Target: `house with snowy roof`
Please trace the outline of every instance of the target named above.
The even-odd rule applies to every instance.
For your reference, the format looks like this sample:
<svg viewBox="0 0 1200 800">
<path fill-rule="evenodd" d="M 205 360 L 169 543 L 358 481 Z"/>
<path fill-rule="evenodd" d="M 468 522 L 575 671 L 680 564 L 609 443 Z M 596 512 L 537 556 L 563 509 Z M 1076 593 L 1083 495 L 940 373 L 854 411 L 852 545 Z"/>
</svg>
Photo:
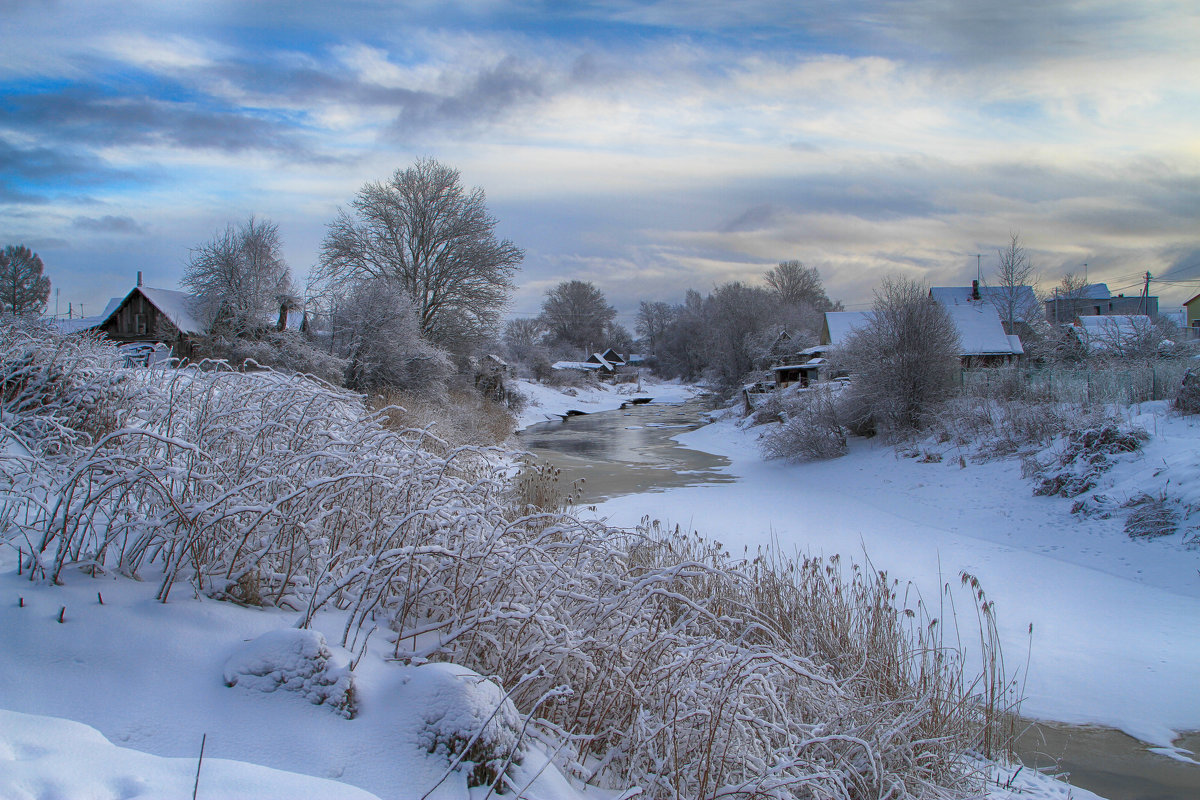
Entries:
<svg viewBox="0 0 1200 800">
<path fill-rule="evenodd" d="M 1041 314 L 1041 307 L 1033 287 L 1027 285 L 1013 286 L 991 286 L 983 285 L 977 280 L 973 280 L 971 286 L 932 287 L 929 292 L 930 297 L 947 307 L 983 302 L 987 302 L 995 307 L 1007 334 L 1023 334 L 1028 332 L 1027 323 Z"/>
<path fill-rule="evenodd" d="M 138 272 L 137 285 L 109 311 L 95 327 L 115 342 L 122 343 L 140 342 L 164 344 L 171 348 L 173 355 L 179 358 L 191 358 L 193 349 L 193 338 L 204 334 L 209 327 L 202 322 L 203 316 L 198 298 L 180 291 L 143 286 L 141 272 Z"/>
<path fill-rule="evenodd" d="M 974 301 L 940 303 L 947 311 L 957 330 L 960 342 L 960 356 L 963 368 L 1014 364 L 1024 352 L 1019 336 L 1006 334 L 995 306 L 991 302 L 982 299 Z M 834 348 L 842 346 L 856 330 L 871 324 L 872 312 L 842 312 L 825 312 L 822 334 L 822 344 Z"/>
<path fill-rule="evenodd" d="M 1094 283 L 1085 286 L 1077 292 L 1065 295 L 1056 289 L 1055 294 L 1045 301 L 1046 320 L 1056 324 L 1071 324 L 1078 318 L 1089 316 L 1112 316 L 1145 315 L 1152 320 L 1157 318 L 1159 313 L 1159 300 L 1157 296 L 1150 296 L 1117 294 L 1114 298 L 1106 283 Z"/>
</svg>

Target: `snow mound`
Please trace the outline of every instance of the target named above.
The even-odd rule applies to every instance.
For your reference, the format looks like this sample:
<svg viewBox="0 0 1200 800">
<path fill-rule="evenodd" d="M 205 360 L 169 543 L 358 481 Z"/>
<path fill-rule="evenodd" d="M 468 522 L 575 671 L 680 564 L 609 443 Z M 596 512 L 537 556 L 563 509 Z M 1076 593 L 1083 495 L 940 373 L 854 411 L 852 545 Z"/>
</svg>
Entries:
<svg viewBox="0 0 1200 800">
<path fill-rule="evenodd" d="M 332 654 L 323 635 L 317 631 L 288 628 L 269 631 L 238 650 L 224 664 L 224 680 L 227 686 L 239 686 L 248 691 L 269 693 L 281 689 L 297 693 L 315 705 L 326 704 L 348 719 L 354 716 L 354 691 L 353 674 L 348 667 L 331 664 Z"/>
<path fill-rule="evenodd" d="M 489 785 L 508 772 L 508 767 L 522 763 L 521 718 L 515 707 L 496 683 L 466 668 L 447 663 L 432 663 L 413 668 L 408 690 L 424 699 L 423 726 L 417 734 L 417 743 L 433 756 L 440 757 L 468 774 L 468 786 Z"/>
<path fill-rule="evenodd" d="M 128 800 L 177 798 L 181 800 L 192 797 L 197 771 L 197 758 L 165 758 L 113 745 L 95 727 L 57 718 L 0 710 L 0 797 L 18 800 L 37 798 L 124 798 Z M 205 757 L 201 766 L 197 796 L 213 798 L 253 797 L 257 800 L 289 800 L 300 797 L 318 797 L 331 800 L 377 800 L 376 795 L 345 784 L 236 761 Z"/>
</svg>

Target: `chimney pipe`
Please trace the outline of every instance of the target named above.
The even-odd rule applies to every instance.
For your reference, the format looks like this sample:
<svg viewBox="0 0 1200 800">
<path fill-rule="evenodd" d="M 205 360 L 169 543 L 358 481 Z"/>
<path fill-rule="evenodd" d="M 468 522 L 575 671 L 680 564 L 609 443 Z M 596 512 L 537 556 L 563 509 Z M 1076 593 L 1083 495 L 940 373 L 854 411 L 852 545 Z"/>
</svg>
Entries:
<svg viewBox="0 0 1200 800">
<path fill-rule="evenodd" d="M 140 287 L 143 285 L 142 271 L 138 270 L 137 273 L 137 286 Z"/>
</svg>

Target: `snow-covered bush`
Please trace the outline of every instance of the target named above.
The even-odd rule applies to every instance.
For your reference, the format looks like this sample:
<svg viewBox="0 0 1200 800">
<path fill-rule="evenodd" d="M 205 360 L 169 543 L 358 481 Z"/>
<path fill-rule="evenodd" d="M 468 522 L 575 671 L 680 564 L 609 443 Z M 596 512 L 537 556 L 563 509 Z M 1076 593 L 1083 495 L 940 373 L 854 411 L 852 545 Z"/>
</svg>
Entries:
<svg viewBox="0 0 1200 800">
<path fill-rule="evenodd" d="M 817 386 L 793 394 L 784 402 L 780 413 L 781 421 L 778 426 L 764 433 L 759 441 L 765 458 L 799 461 L 827 460 L 845 455 L 847 446 L 846 431 L 839 422 L 833 390 L 827 386 Z"/>
<path fill-rule="evenodd" d="M 326 705 L 347 718 L 353 718 L 355 711 L 355 693 L 352 673 L 346 665 L 336 666 L 331 663 L 332 654 L 323 635 L 316 631 L 287 628 L 267 632 L 239 649 L 225 661 L 223 675 L 225 684 L 230 687 L 236 686 L 247 691 L 268 693 L 282 690 L 295 693 L 315 705 Z"/>
<path fill-rule="evenodd" d="M 72 446 L 82 446 L 114 430 L 130 406 L 129 371 L 121 369 L 125 359 L 118 350 L 95 336 L 81 335 L 64 337 L 31 318 L 8 316 L 0 325 L 0 423 L 23 441 L 31 452 L 56 453 Z"/>
<path fill-rule="evenodd" d="M 710 541 L 647 523 L 634 532 L 531 504 L 512 486 L 510 453 L 450 444 L 425 428 L 393 430 L 356 395 L 298 376 L 214 369 L 121 370 L 122 381 L 101 382 L 96 404 L 117 403 L 121 426 L 93 440 L 69 433 L 54 404 L 6 407 L 4 424 L 14 431 L 41 430 L 25 423 L 45 412 L 62 431 L 59 450 L 37 455 L 29 469 L 0 471 L 9 522 L 3 535 L 22 546 L 22 566 L 33 580 L 66 580 L 74 566 L 156 578 L 162 602 L 180 582 L 210 596 L 298 610 L 304 628 L 319 615 L 342 620 L 342 646 L 361 654 L 369 641 L 399 661 L 451 661 L 496 681 L 523 716 L 520 731 L 558 753 L 562 767 L 588 783 L 611 788 L 641 787 L 649 797 L 912 798 L 963 785 L 960 752 L 1002 746 L 993 733 L 1011 698 L 1001 672 L 984 676 L 985 693 L 963 676 L 958 650 L 935 639 L 922 607 L 908 608 L 898 585 L 883 574 L 822 561 L 731 557 Z M 234 664 L 238 682 L 301 673 L 300 685 L 321 686 L 312 639 L 290 644 L 267 642 Z M 507 787 L 514 719 L 507 719 L 485 752 L 461 744 L 463 727 L 430 720 L 434 746 L 486 766 L 478 777 Z M 33 365 L 55 356 L 57 345 L 35 351 Z M 994 640 L 985 641 L 984 663 L 995 663 Z"/>
<path fill-rule="evenodd" d="M 500 780 L 510 781 L 509 767 L 522 764 L 522 716 L 497 684 L 466 668 L 444 663 L 432 663 L 413 668 L 409 680 L 411 690 L 423 699 L 424 716 L 422 728 L 417 732 L 417 743 L 427 752 L 445 759 L 448 765 L 467 774 L 467 786 L 505 785 Z"/>
<path fill-rule="evenodd" d="M 299 331 L 262 331 L 253 338 L 235 338 L 211 337 L 198 344 L 198 350 L 213 359 L 224 360 L 238 367 L 268 367 L 291 373 L 309 374 L 333 384 L 341 384 L 347 365 L 346 361 L 316 348 Z"/>
<path fill-rule="evenodd" d="M 1125 507 L 1134 509 L 1128 515 L 1124 528 L 1126 534 L 1133 538 L 1148 538 L 1172 535 L 1178 531 L 1180 523 L 1180 514 L 1174 504 L 1169 502 L 1165 494 L 1154 496 L 1143 494 L 1126 502 Z"/>
<path fill-rule="evenodd" d="M 1035 495 L 1049 496 L 1076 497 L 1095 487 L 1099 475 L 1111 467 L 1113 457 L 1138 451 L 1148 435 L 1140 429 L 1122 430 L 1112 424 L 1101 427 L 1072 432 L 1068 434 L 1062 447 L 1049 454 L 1049 459 L 1038 462 L 1040 469 L 1040 482 L 1034 491 Z"/>
<path fill-rule="evenodd" d="M 1188 369 L 1179 382 L 1175 390 L 1172 400 L 1173 407 L 1181 413 L 1187 415 L 1200 414 L 1200 373 Z"/>
</svg>

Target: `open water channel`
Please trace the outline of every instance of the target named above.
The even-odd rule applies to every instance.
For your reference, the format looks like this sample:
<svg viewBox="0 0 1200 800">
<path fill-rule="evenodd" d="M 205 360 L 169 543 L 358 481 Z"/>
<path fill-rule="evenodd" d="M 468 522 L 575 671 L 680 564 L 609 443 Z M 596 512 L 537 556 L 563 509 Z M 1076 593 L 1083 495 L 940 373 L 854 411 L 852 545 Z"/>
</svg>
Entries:
<svg viewBox="0 0 1200 800">
<path fill-rule="evenodd" d="M 643 405 L 616 411 L 600 412 L 532 426 L 519 434 L 521 445 L 540 459 L 559 467 L 563 481 L 584 480 L 581 501 L 585 505 L 624 495 L 659 492 L 672 488 L 710 483 L 733 483 L 737 480 L 722 469 L 729 464 L 726 458 L 684 447 L 672 439 L 680 433 L 702 427 L 706 401 L 698 399 L 679 404 Z M 1030 722 L 1017 747 L 1023 763 L 1070 774 L 1070 782 L 1110 800 L 1200 800 L 1200 767 L 1148 751 L 1143 744 L 1115 729 Z M 1200 733 L 1188 735 L 1176 745 L 1200 753 Z"/>
</svg>

